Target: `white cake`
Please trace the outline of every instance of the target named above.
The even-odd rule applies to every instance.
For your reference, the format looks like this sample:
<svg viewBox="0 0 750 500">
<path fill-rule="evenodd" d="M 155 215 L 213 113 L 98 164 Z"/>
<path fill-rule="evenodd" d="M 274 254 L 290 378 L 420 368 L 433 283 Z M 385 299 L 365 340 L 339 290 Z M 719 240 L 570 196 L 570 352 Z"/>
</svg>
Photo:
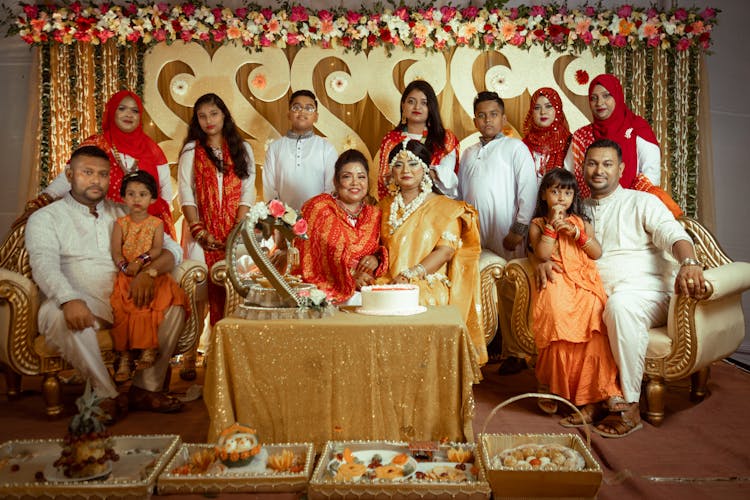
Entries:
<svg viewBox="0 0 750 500">
<path fill-rule="evenodd" d="M 422 308 L 419 305 L 419 286 L 408 284 L 392 284 L 390 285 L 379 285 L 365 286 L 361 288 L 361 296 L 362 304 L 361 311 L 372 314 L 384 314 L 382 315 L 421 312 Z"/>
</svg>

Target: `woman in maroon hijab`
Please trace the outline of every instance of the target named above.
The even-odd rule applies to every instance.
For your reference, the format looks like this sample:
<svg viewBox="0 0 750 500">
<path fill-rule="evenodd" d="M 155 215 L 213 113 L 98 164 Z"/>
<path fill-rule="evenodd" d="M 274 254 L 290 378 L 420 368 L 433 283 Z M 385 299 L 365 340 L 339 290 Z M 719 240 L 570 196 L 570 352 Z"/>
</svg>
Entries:
<svg viewBox="0 0 750 500">
<path fill-rule="evenodd" d="M 625 103 L 623 89 L 617 77 L 610 74 L 602 74 L 593 79 L 589 87 L 589 102 L 594 122 L 575 131 L 565 162 L 566 168 L 575 173 L 583 197 L 587 197 L 591 193 L 583 180 L 582 164 L 588 147 L 595 140 L 605 138 L 617 142 L 622 150 L 622 157 L 625 167 L 620 182 L 622 187 L 649 192 L 659 197 L 675 216 L 682 215 L 682 210 L 660 186 L 661 176 L 661 156 L 658 142 L 652 128 L 646 120 L 632 112 Z"/>
<path fill-rule="evenodd" d="M 537 182 L 550 170 L 563 167 L 565 157 L 571 141 L 571 135 L 568 123 L 563 111 L 561 98 L 554 89 L 547 87 L 541 87 L 532 95 L 529 108 L 523 126 L 523 141 L 528 147 L 532 155 L 537 171 Z"/>
</svg>

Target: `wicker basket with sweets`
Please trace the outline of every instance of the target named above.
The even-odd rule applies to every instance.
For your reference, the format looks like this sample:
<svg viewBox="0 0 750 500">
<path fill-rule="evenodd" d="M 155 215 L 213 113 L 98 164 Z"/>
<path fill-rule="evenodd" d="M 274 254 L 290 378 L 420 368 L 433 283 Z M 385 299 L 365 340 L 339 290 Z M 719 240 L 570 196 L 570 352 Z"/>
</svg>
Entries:
<svg viewBox="0 0 750 500">
<path fill-rule="evenodd" d="M 568 405 L 576 412 L 580 413 L 578 409 L 566 400 L 558 396 L 549 394 L 527 393 L 509 399 L 496 406 L 488 416 L 479 435 L 480 456 L 493 492 L 496 496 L 507 497 L 575 497 L 594 498 L 599 489 L 602 478 L 602 470 L 590 451 L 590 428 L 585 427 L 587 443 L 583 443 L 579 435 L 571 434 L 489 434 L 485 432 L 488 424 L 499 410 L 505 406 L 521 399 L 530 398 L 543 398 L 557 400 Z"/>
</svg>

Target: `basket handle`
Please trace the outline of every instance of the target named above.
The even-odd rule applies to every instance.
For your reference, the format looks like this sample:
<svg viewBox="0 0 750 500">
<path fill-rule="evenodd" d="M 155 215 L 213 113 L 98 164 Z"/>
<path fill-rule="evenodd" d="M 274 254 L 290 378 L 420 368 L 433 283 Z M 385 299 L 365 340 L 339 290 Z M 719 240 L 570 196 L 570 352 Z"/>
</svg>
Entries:
<svg viewBox="0 0 750 500">
<path fill-rule="evenodd" d="M 584 428 L 586 436 L 586 443 L 588 448 L 590 449 L 591 433 L 589 424 L 585 422 L 584 416 L 577 407 L 564 398 L 553 394 L 535 393 L 525 393 L 510 398 L 498 404 L 490 413 L 486 418 L 482 427 L 482 434 L 486 433 L 486 427 L 498 411 L 502 408 L 512 403 L 522 399 L 532 398 L 541 399 L 552 399 L 566 404 L 576 412 L 584 424 Z"/>
</svg>

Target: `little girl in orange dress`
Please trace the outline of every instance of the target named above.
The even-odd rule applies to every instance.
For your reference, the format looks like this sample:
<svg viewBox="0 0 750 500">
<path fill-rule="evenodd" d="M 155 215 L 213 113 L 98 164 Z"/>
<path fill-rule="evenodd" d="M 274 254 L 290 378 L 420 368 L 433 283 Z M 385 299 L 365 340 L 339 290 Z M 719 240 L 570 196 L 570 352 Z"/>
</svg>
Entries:
<svg viewBox="0 0 750 500">
<path fill-rule="evenodd" d="M 556 168 L 547 172 L 542 179 L 537 200 L 537 209 L 529 229 L 529 243 L 535 257 L 542 261 L 550 261 L 557 265 L 558 274 L 554 282 L 548 281 L 546 287 L 539 291 L 532 306 L 535 342 L 538 354 L 535 371 L 539 384 L 551 393 L 562 396 L 581 408 L 585 423 L 592 423 L 597 417 L 604 402 L 611 406 L 624 403 L 618 380 L 618 372 L 609 344 L 606 327 L 602 318 L 607 297 L 594 261 L 600 257 L 602 252 L 600 244 L 593 236 L 593 228 L 583 212 L 575 176 L 567 170 Z M 566 427 L 577 427 L 584 424 L 575 413 L 559 422 Z M 556 401 L 547 399 L 539 402 L 540 408 L 547 413 L 556 412 Z"/>
<path fill-rule="evenodd" d="M 115 349 L 120 355 L 119 367 L 115 375 L 115 382 L 123 382 L 131 378 L 130 363 L 132 350 L 140 350 L 140 356 L 136 363 L 136 370 L 148 368 L 154 364 L 158 351 L 158 328 L 167 309 L 173 305 L 189 308 L 187 296 L 169 274 L 160 275 L 148 265 L 161 254 L 164 238 L 164 225 L 160 218 L 148 214 L 148 208 L 158 198 L 155 178 L 147 172 L 140 170 L 123 177 L 121 195 L 130 213 L 116 220 L 111 237 L 111 254 L 119 270 L 110 299 L 114 318 L 111 333 Z M 148 273 L 154 280 L 154 297 L 149 305 L 139 308 L 130 297 L 130 287 L 132 278 L 141 272 Z"/>
</svg>

